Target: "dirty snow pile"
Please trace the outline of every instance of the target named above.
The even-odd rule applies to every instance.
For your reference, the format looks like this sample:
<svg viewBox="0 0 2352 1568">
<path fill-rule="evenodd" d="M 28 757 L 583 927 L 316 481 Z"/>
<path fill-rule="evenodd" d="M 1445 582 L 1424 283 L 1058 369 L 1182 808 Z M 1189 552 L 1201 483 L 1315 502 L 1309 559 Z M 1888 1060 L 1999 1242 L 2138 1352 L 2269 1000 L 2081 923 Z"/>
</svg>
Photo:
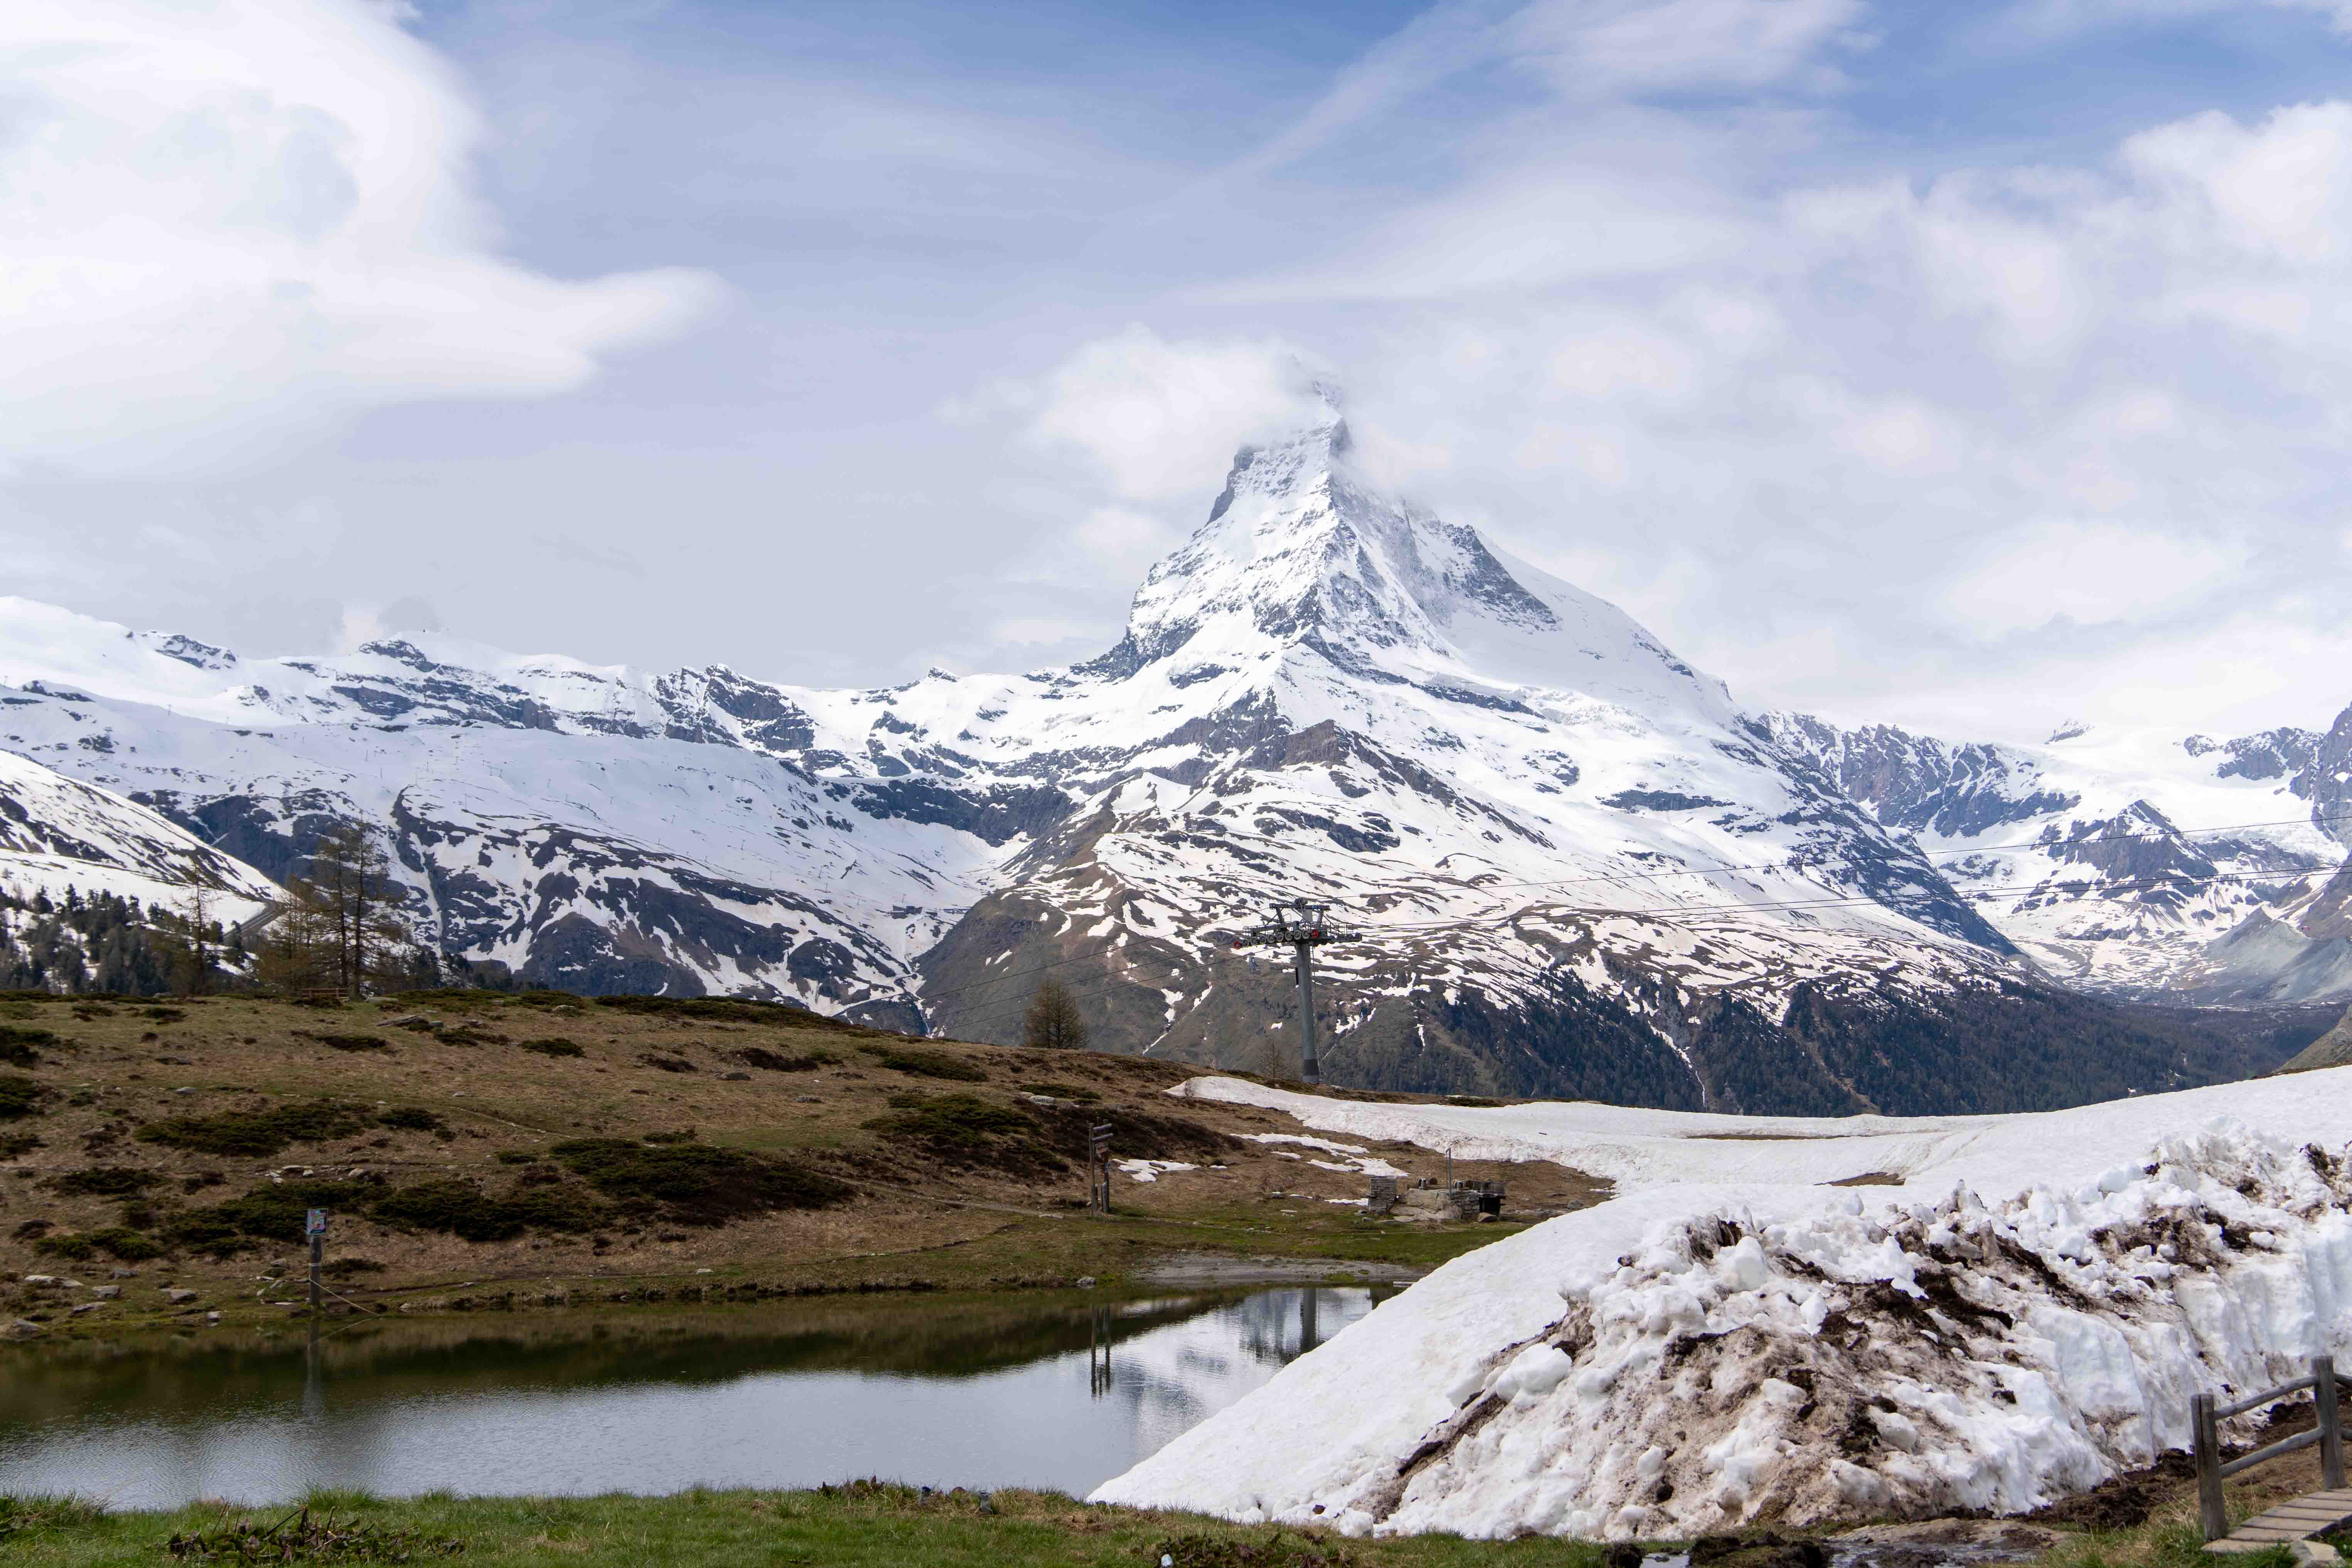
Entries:
<svg viewBox="0 0 2352 1568">
<path fill-rule="evenodd" d="M 1685 1141 L 1786 1164 L 1782 1179 L 1698 1184 L 1660 1180 L 1462 1257 L 1093 1495 L 1099 1500 L 1197 1510 L 1248 1521 L 1334 1523 L 1352 1533 L 1444 1531 L 1486 1538 L 1530 1531 L 1618 1539 L 1689 1536 L 1769 1516 L 1793 1521 L 2032 1509 L 2186 1445 L 2192 1393 L 2242 1394 L 2294 1376 L 2312 1354 L 2352 1352 L 2352 1068 L 2034 1115 L 1950 1119 L 1902 1130 L 1920 1156 L 1896 1186 L 1807 1186 L 1851 1122 L 1780 1121 L 1777 1136 L 1732 1140 L 1694 1128 Z M 1457 1137 L 1466 1109 L 1381 1106 L 1381 1112 L 1443 1116 L 1418 1141 Z M 1548 1110 L 1588 1121 L 1604 1108 L 1517 1106 L 1519 1121 Z M 1644 1143 L 1664 1136 L 1654 1113 L 1637 1113 Z M 1309 1124 L 1327 1126 L 1337 1103 L 1321 1100 Z"/>
</svg>

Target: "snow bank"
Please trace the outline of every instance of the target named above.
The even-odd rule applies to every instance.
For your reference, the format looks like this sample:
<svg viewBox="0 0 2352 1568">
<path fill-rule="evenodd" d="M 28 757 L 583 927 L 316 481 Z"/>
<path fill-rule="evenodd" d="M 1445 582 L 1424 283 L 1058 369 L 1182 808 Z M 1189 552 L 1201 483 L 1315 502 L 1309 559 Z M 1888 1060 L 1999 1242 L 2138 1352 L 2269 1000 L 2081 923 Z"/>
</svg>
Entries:
<svg viewBox="0 0 2352 1568">
<path fill-rule="evenodd" d="M 1805 1175 L 1732 1184 L 1654 1182 L 1458 1258 L 1093 1495 L 1102 1501 L 1192 1509 L 1245 1520 L 1335 1522 L 1351 1532 L 1563 1533 L 1619 1539 L 1698 1534 L 1768 1516 L 1796 1521 L 2035 1508 L 2186 1443 L 2191 1394 L 2243 1392 L 2292 1376 L 2309 1355 L 2352 1351 L 2352 1176 L 2337 1152 L 2352 1135 L 2352 1068 L 2039 1115 L 1944 1120 L 1865 1135 L 1914 1142 L 1905 1185 L 1872 1188 L 1804 1186 Z M 1790 1122 L 1780 1138 L 1750 1141 L 1790 1172 L 1817 1168 L 1839 1122 Z M 1555 1114 L 1554 1133 L 1604 1150 L 1593 1106 L 1514 1107 L 1516 1135 L 1541 1138 L 1540 1113 Z M 1314 1100 L 1335 1110 L 1440 1113 L 1439 1137 L 1489 1111 Z M 1619 1112 L 1637 1126 L 1641 1172 L 1659 1173 L 1657 1112 Z"/>
</svg>

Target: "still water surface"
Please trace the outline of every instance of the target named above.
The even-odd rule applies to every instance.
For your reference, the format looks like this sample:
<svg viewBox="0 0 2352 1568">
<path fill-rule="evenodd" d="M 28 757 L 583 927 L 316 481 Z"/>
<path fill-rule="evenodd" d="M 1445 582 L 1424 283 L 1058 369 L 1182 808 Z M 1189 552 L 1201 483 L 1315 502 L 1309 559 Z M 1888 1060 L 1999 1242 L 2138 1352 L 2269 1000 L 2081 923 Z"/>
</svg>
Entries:
<svg viewBox="0 0 2352 1568">
<path fill-rule="evenodd" d="M 869 1475 L 942 1487 L 1035 1486 L 1083 1494 L 1270 1378 L 1283 1365 L 1371 1310 L 1374 1291 L 1283 1289 L 1233 1296 L 1077 1306 L 1007 1301 L 789 1308 L 666 1322 L 649 1317 L 600 1325 L 468 1322 L 331 1326 L 315 1345 L 301 1334 L 132 1351 L 17 1350 L 0 1359 L 0 1492 L 72 1491 L 125 1508 L 164 1508 L 203 1497 L 263 1503 L 327 1486 L 399 1495 L 437 1489 L 480 1494 L 664 1493 L 695 1486 L 800 1487 Z"/>
</svg>

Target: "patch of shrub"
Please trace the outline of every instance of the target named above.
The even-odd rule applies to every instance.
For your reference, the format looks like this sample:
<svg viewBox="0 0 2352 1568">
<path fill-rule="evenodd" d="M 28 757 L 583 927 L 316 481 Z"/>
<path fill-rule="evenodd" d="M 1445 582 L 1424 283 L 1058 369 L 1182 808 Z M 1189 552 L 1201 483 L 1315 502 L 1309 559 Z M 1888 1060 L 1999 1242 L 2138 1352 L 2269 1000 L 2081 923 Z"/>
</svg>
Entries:
<svg viewBox="0 0 2352 1568">
<path fill-rule="evenodd" d="M 259 1156 L 273 1155 L 290 1144 L 349 1137 L 377 1124 L 377 1119 L 370 1109 L 352 1103 L 323 1099 L 255 1110 L 171 1118 L 145 1124 L 134 1135 L 141 1141 L 214 1154 Z"/>
<path fill-rule="evenodd" d="M 536 1152 L 525 1150 L 505 1150 L 498 1152 L 494 1157 L 499 1163 L 509 1165 L 527 1165 L 536 1163 L 540 1156 Z"/>
<path fill-rule="evenodd" d="M 379 1261 L 362 1257 L 352 1256 L 329 1259 L 322 1265 L 321 1273 L 326 1278 L 340 1279 L 349 1279 L 360 1275 L 383 1272 L 386 1266 Z"/>
<path fill-rule="evenodd" d="M 1056 1083 L 1029 1083 L 1015 1086 L 1023 1091 L 1054 1098 L 1087 1102 L 1099 1101 L 1100 1095 L 1093 1089 L 1067 1086 Z"/>
<path fill-rule="evenodd" d="M 878 1032 L 836 1020 L 793 1005 L 736 998 L 615 995 L 596 997 L 594 1005 L 637 1016 L 750 1023 L 782 1027 L 818 1029 L 854 1035 L 873 1035 Z"/>
<path fill-rule="evenodd" d="M 0 1074 L 0 1121 L 14 1120 L 42 1114 L 41 1104 L 46 1090 L 36 1080 L 17 1075 Z"/>
<path fill-rule="evenodd" d="M 158 1022 L 178 1022 L 185 1017 L 184 1012 L 177 1008 L 163 1006 L 151 1006 L 143 1009 L 144 1016 Z"/>
<path fill-rule="evenodd" d="M 115 1009 L 103 1005 L 82 1003 L 73 1008 L 74 1016 L 79 1020 L 86 1022 L 116 1016 Z"/>
<path fill-rule="evenodd" d="M 374 1203 L 371 1212 L 377 1220 L 453 1235 L 463 1240 L 478 1243 L 510 1239 L 530 1227 L 572 1233 L 588 1232 L 614 1218 L 611 1207 L 575 1189 L 520 1185 L 503 1195 L 488 1194 L 467 1180 L 446 1178 L 398 1189 Z"/>
<path fill-rule="evenodd" d="M 142 1168 L 116 1166 L 95 1166 L 60 1174 L 45 1184 L 59 1194 L 116 1197 L 137 1196 L 166 1180 L 161 1173 Z"/>
<path fill-rule="evenodd" d="M 118 1226 L 88 1232 L 45 1236 L 32 1243 L 34 1252 L 83 1262 L 101 1252 L 123 1261 L 141 1261 L 162 1256 L 165 1248 L 155 1240 L 128 1227 Z"/>
<path fill-rule="evenodd" d="M 428 1558 L 461 1556 L 467 1547 L 461 1540 L 433 1537 L 415 1529 L 394 1527 L 354 1518 L 339 1522 L 325 1513 L 314 1521 L 307 1505 L 299 1510 L 299 1521 L 292 1515 L 266 1526 L 253 1519 L 239 1518 L 215 1531 L 172 1534 L 164 1548 L 175 1562 L 202 1563 L 276 1564 L 301 1562 L 404 1563 Z"/>
<path fill-rule="evenodd" d="M 506 998 L 512 1005 L 531 1007 L 578 1006 L 584 999 L 578 994 L 563 991 L 541 989 L 523 992 Z"/>
<path fill-rule="evenodd" d="M 20 1028 L 0 1024 L 0 1063 L 26 1068 L 37 1066 L 43 1059 L 37 1047 L 60 1045 L 61 1041 L 53 1031 L 36 1028 Z"/>
<path fill-rule="evenodd" d="M 696 1130 L 691 1127 L 678 1131 L 648 1132 L 642 1135 L 642 1141 L 648 1144 L 659 1145 L 690 1143 L 696 1142 Z"/>
<path fill-rule="evenodd" d="M 341 996 L 299 996 L 291 999 L 294 1005 L 320 1010 L 341 1010 L 344 1005 Z"/>
<path fill-rule="evenodd" d="M 505 1240 L 521 1233 L 525 1224 L 470 1182 L 452 1177 L 398 1189 L 377 1201 L 372 1207 L 373 1216 L 382 1221 L 455 1235 L 460 1239 L 475 1242 Z"/>
<path fill-rule="evenodd" d="M 1110 1128 L 1114 1156 L 1197 1162 L 1215 1161 L 1246 1147 L 1240 1140 L 1205 1125 L 1181 1118 L 1100 1106 L 1035 1107 L 1036 1117 L 1055 1147 L 1076 1152 L 1084 1150 L 1093 1126 L 1108 1124 Z"/>
<path fill-rule="evenodd" d="M 363 1209 L 382 1193 L 382 1183 L 346 1181 L 289 1181 L 263 1184 L 224 1203 L 189 1210 L 172 1217 L 162 1229 L 170 1243 L 225 1258 L 259 1240 L 299 1246 L 304 1239 L 305 1211 L 313 1207 L 351 1211 Z"/>
<path fill-rule="evenodd" d="M 14 1133 L 0 1136 L 0 1159 L 14 1159 L 44 1146 L 42 1140 L 31 1133 Z"/>
<path fill-rule="evenodd" d="M 671 1073 L 688 1073 L 699 1071 L 693 1063 L 681 1058 L 665 1056 L 655 1053 L 642 1053 L 635 1058 L 639 1064 Z"/>
<path fill-rule="evenodd" d="M 341 1051 L 351 1052 L 389 1050 L 391 1043 L 380 1036 L 354 1033 L 344 1033 L 294 1030 L 293 1034 Z"/>
<path fill-rule="evenodd" d="M 560 1036 L 542 1038 L 520 1041 L 520 1048 L 551 1058 L 577 1058 L 583 1055 L 583 1047 L 571 1039 Z"/>
<path fill-rule="evenodd" d="M 470 1024 L 437 1026 L 434 1032 L 436 1038 L 443 1044 L 463 1047 L 476 1047 L 485 1044 L 508 1045 L 510 1037 L 496 1031 L 478 1028 Z"/>
<path fill-rule="evenodd" d="M 19 1240 L 27 1240 L 43 1237 L 55 1228 L 54 1221 L 37 1217 L 22 1222 L 11 1232 L 14 1238 Z"/>
<path fill-rule="evenodd" d="M 572 1234 L 585 1234 L 613 1222 L 615 1210 L 576 1187 L 557 1184 L 554 1172 L 548 1170 L 537 1183 L 528 1174 L 499 1200 L 504 1209 L 530 1227 Z"/>
<path fill-rule="evenodd" d="M 836 1064 L 842 1059 L 829 1052 L 815 1051 L 795 1056 L 786 1056 L 760 1047 L 751 1046 L 726 1053 L 729 1058 L 747 1066 L 771 1071 L 786 1072 L 805 1071 Z"/>
<path fill-rule="evenodd" d="M 583 1139 L 555 1145 L 550 1154 L 628 1211 L 658 1215 L 682 1224 L 715 1226 L 734 1218 L 773 1210 L 814 1208 L 840 1201 L 854 1191 L 847 1184 L 775 1157 L 697 1143 L 655 1146 L 631 1139 Z"/>
<path fill-rule="evenodd" d="M 1024 1111 L 961 1093 L 929 1098 L 909 1095 L 892 1097 L 893 1112 L 864 1122 L 866 1129 L 888 1133 L 916 1142 L 933 1156 L 953 1166 L 998 1170 L 1022 1176 L 1042 1175 L 1067 1169 L 1063 1160 L 1039 1139 L 1040 1123 Z"/>
<path fill-rule="evenodd" d="M 504 994 L 489 991 L 462 988 L 395 992 L 379 999 L 385 1005 L 410 1007 L 428 1007 L 448 1011 L 477 1010 L 497 1005 L 508 1000 Z"/>
<path fill-rule="evenodd" d="M 895 1071 L 941 1079 L 964 1082 L 985 1082 L 988 1077 L 984 1070 L 959 1058 L 940 1052 L 910 1047 L 866 1046 L 859 1048 L 876 1058 L 878 1065 Z"/>
<path fill-rule="evenodd" d="M 415 1106 L 393 1107 L 378 1113 L 374 1119 L 376 1125 L 391 1130 L 438 1132 L 446 1130 L 446 1123 L 437 1114 L 425 1108 Z"/>
</svg>

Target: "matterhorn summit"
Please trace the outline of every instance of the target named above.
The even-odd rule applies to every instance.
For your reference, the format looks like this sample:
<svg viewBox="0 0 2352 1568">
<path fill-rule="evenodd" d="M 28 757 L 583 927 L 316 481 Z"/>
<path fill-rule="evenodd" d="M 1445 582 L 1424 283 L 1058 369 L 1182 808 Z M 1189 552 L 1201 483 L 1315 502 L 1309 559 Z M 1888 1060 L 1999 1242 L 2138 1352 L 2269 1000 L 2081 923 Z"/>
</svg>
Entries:
<svg viewBox="0 0 2352 1568">
<path fill-rule="evenodd" d="M 1075 667 L 841 692 L 767 681 L 717 666 L 651 673 L 417 635 L 324 658 L 261 659 L 16 600 L 0 601 L 0 749 L 155 814 L 266 879 L 296 872 L 321 835 L 355 823 L 383 841 L 419 940 L 478 974 L 585 991 L 762 995 L 899 1028 L 1007 1040 L 1044 976 L 1071 988 L 1100 1047 L 1283 1075 L 1297 1070 L 1293 983 L 1285 964 L 1235 952 L 1229 936 L 1293 898 L 1328 903 L 1348 935 L 1318 958 L 1323 1069 L 1338 1083 L 1738 1110 L 1832 1113 L 2037 1108 L 2240 1075 L 2272 1064 L 2237 1034 L 2189 1015 L 2119 1014 L 2105 997 L 2352 992 L 2352 958 L 2328 945 L 2352 890 L 2326 881 L 2344 857 L 2315 819 L 2342 789 L 2344 747 L 2310 731 L 2190 745 L 2074 736 L 2062 756 L 1750 712 L 1626 615 L 1367 479 L 1333 400 L 1288 437 L 1243 448 L 1198 531 L 1148 573 L 1117 646 Z M 2305 769 L 2315 824 L 2200 848 L 2197 824 L 2281 818 L 2271 763 Z"/>
</svg>

